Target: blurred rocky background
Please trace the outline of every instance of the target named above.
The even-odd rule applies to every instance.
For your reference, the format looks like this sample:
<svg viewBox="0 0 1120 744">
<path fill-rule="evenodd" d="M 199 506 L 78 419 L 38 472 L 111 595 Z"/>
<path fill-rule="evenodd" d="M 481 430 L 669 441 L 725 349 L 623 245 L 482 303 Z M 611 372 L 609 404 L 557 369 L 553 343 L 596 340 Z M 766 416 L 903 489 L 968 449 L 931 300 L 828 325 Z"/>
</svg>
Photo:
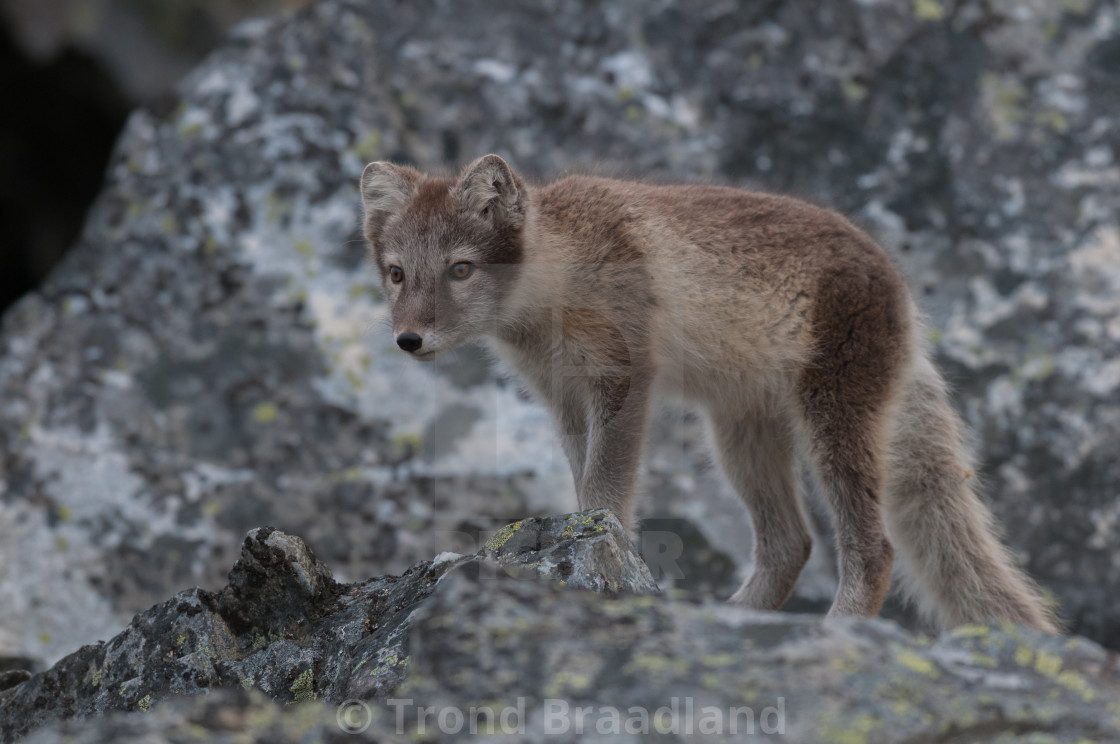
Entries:
<svg viewBox="0 0 1120 744">
<path fill-rule="evenodd" d="M 365 162 L 385 157 L 427 169 L 453 169 L 481 153 L 499 152 L 522 172 L 548 178 L 571 170 L 752 186 L 814 199 L 848 213 L 898 254 L 929 317 L 930 340 L 975 433 L 988 495 L 1017 555 L 1054 597 L 1071 629 L 1120 649 L 1120 460 L 1120 8 L 1107 0 L 852 0 L 837 2 L 414 2 L 323 0 L 302 10 L 241 22 L 202 63 L 194 61 L 234 17 L 298 3 L 7 2 L 2 75 L 13 75 L 2 121 L 5 246 L 31 246 L 35 263 L 73 243 L 49 278 L 7 310 L 0 333 L 0 653 L 38 665 L 117 632 L 136 613 L 192 584 L 218 590 L 247 530 L 267 524 L 305 538 L 341 582 L 397 572 L 443 551 L 474 552 L 498 526 L 527 515 L 571 511 L 573 486 L 544 411 L 495 373 L 476 349 L 422 368 L 395 352 L 383 322 L 386 311 L 357 233 L 357 178 Z M 646 458 L 641 546 L 660 586 L 725 597 L 749 570 L 750 522 L 704 454 L 701 421 L 669 407 L 659 417 Z M 827 607 L 833 580 L 829 550 L 818 547 L 791 607 Z M 110 157 L 106 148 L 126 110 L 136 104 Z M 36 95 L 55 113 L 30 120 Z M 166 86 L 189 67 L 173 94 Z"/>
<path fill-rule="evenodd" d="M 131 110 L 141 105 L 155 111 L 175 104 L 174 84 L 219 43 L 230 25 L 249 16 L 307 6 L 311 0 L 179 0 L 164 2 L 148 0 L 0 0 L 0 89 L 5 97 L 0 126 L 0 256 L 4 269 L 0 277 L 0 311 L 40 283 L 77 236 L 89 206 L 101 185 L 111 149 Z"/>
</svg>

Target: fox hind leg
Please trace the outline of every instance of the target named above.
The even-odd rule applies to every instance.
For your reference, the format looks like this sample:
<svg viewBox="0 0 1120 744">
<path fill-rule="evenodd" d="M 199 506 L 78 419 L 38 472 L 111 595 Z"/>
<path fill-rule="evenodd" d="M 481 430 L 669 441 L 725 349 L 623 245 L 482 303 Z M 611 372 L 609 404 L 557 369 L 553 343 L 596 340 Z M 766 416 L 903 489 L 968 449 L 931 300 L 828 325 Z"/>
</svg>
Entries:
<svg viewBox="0 0 1120 744">
<path fill-rule="evenodd" d="M 816 369 L 802 381 L 803 424 L 810 457 L 820 486 L 833 512 L 838 557 L 839 587 L 829 615 L 876 615 L 880 610 L 890 585 L 894 551 L 887 537 L 882 510 L 882 499 L 886 477 L 888 386 L 872 384 L 860 389 L 858 396 L 842 376 L 829 375 L 827 369 Z"/>
<path fill-rule="evenodd" d="M 810 554 L 812 542 L 800 505 L 796 464 L 796 450 L 792 434 L 785 422 L 772 418 L 712 411 L 709 416 L 714 440 L 722 468 L 750 511 L 755 533 L 753 572 L 729 601 L 755 609 L 776 610 L 788 599 Z"/>
<path fill-rule="evenodd" d="M 878 615 L 890 585 L 894 552 L 885 532 L 880 506 L 882 476 L 878 473 L 879 467 L 878 458 L 872 456 L 857 442 L 841 444 L 834 441 L 817 445 L 813 458 L 819 481 L 831 505 L 835 520 L 839 575 L 839 587 L 829 615 Z"/>
</svg>

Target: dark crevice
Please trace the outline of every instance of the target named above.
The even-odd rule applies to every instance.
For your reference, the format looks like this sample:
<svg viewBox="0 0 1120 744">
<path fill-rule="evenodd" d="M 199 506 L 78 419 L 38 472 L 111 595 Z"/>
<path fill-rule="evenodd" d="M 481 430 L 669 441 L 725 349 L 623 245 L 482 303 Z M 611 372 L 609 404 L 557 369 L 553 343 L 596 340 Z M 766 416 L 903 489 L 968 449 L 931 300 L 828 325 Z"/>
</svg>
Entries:
<svg viewBox="0 0 1120 744">
<path fill-rule="evenodd" d="M 74 49 L 65 49 L 42 65 L 25 57 L 6 25 L 0 22 L 0 86 L 7 102 L 0 123 L 0 255 L 4 270 L 0 272 L 0 312 L 41 282 L 78 236 L 87 210 L 99 191 L 113 145 L 125 122 L 131 105 L 107 71 L 96 60 Z"/>
</svg>

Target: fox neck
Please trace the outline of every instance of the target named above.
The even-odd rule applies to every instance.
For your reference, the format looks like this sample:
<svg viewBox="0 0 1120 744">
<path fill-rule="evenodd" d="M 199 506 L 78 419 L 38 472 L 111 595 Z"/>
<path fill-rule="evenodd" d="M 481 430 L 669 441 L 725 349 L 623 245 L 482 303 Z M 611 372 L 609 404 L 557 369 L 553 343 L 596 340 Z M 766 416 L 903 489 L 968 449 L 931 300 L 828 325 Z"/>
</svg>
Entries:
<svg viewBox="0 0 1120 744">
<path fill-rule="evenodd" d="M 527 210 L 523 232 L 523 251 L 514 286 L 506 297 L 497 330 L 498 337 L 514 335 L 528 323 L 544 318 L 558 305 L 564 295 L 572 258 L 565 250 L 565 242 L 562 229 L 543 220 L 536 209 L 531 207 Z"/>
</svg>

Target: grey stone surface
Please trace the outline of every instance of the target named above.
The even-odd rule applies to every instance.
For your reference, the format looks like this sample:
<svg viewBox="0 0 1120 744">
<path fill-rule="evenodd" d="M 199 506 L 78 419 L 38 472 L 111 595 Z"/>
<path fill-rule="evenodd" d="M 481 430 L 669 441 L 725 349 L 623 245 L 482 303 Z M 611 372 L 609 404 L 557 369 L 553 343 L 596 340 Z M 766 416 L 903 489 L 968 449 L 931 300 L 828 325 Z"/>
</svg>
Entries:
<svg viewBox="0 0 1120 744">
<path fill-rule="evenodd" d="M 223 598 L 236 595 L 240 616 L 260 619 L 237 631 L 215 596 L 191 591 L 140 615 L 110 644 L 84 649 L 12 691 L 0 692 L 4 741 L 45 723 L 27 742 L 178 741 L 458 741 L 481 735 L 529 742 L 619 740 L 743 741 L 748 735 L 802 742 L 1120 742 L 1120 668 L 1115 655 L 1086 639 L 1049 636 L 1010 627 L 963 626 L 936 639 L 914 636 L 883 619 L 825 620 L 815 615 L 754 612 L 709 600 L 687 601 L 656 594 L 641 559 L 613 516 L 601 511 L 514 523 L 474 557 L 439 557 L 402 575 L 336 587 L 299 539 L 265 529 L 251 533 Z M 247 591 L 238 577 L 254 571 L 265 589 Z M 280 626 L 273 620 L 279 606 L 293 611 Z M 616 590 L 598 593 L 573 589 L 577 585 Z"/>
<path fill-rule="evenodd" d="M 989 494 L 1011 544 L 1057 599 L 1071 627 L 1115 648 L 1120 644 L 1118 442 L 1120 438 L 1120 64 L 1120 12 L 1114 3 L 978 2 L 645 3 L 407 3 L 325 0 L 297 16 L 246 23 L 182 83 L 180 104 L 167 115 L 138 111 L 123 136 L 81 240 L 47 284 L 4 315 L 0 343 L 0 653 L 53 661 L 80 645 L 111 636 L 134 613 L 190 584 L 216 592 L 246 530 L 264 523 L 304 536 L 343 582 L 395 572 L 445 550 L 473 553 L 501 523 L 573 507 L 570 477 L 543 410 L 491 374 L 476 350 L 423 369 L 398 356 L 382 326 L 386 313 L 358 240 L 356 179 L 365 161 L 388 157 L 433 170 L 496 150 L 522 171 L 550 176 L 570 170 L 753 185 L 813 198 L 845 210 L 898 252 L 929 315 L 938 358 L 958 389 L 958 403 L 976 430 Z M 699 421 L 670 409 L 653 435 L 646 464 L 644 515 L 671 523 L 701 560 L 659 580 L 722 596 L 749 570 L 749 521 L 703 456 Z M 796 595 L 801 607 L 819 607 L 831 594 L 828 550 L 819 550 Z"/>
</svg>

